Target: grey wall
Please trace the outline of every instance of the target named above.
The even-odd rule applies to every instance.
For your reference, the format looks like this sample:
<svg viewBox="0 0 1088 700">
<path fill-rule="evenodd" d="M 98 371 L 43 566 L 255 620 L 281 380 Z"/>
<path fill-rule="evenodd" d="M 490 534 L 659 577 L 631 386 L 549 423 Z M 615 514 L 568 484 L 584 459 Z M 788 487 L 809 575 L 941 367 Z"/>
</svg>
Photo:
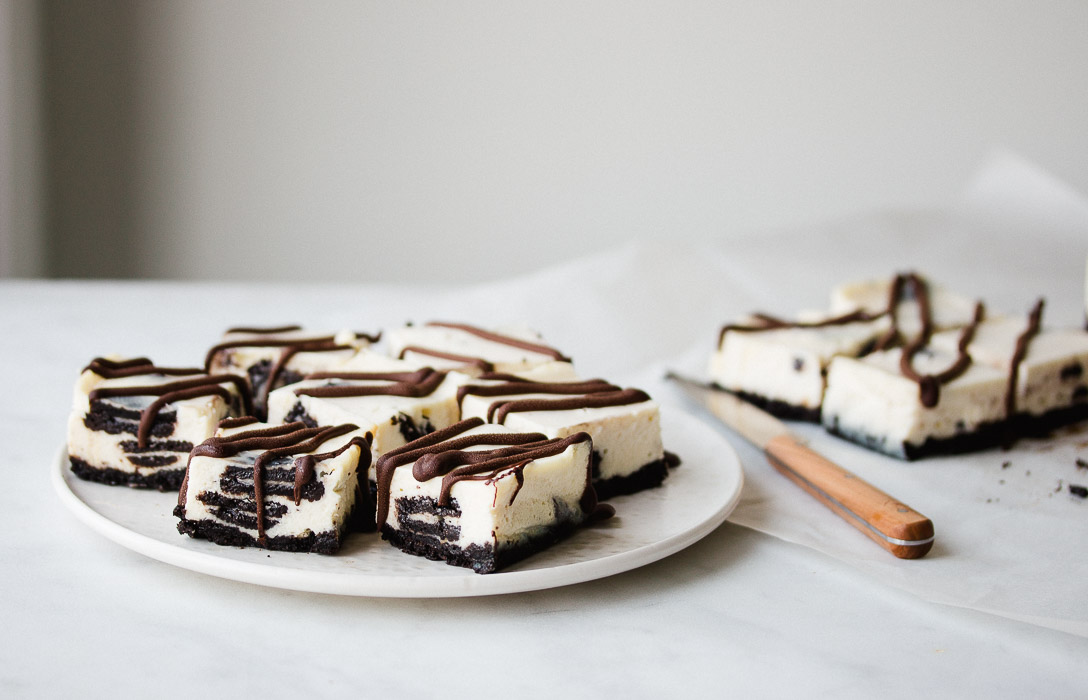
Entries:
<svg viewBox="0 0 1088 700">
<path fill-rule="evenodd" d="M 51 275 L 230 278 L 398 280 L 486 278 L 521 271 L 634 239 L 712 240 L 881 207 L 937 207 L 953 198 L 973 167 L 995 146 L 1010 147 L 1088 192 L 1088 2 L 543 2 L 198 2 L 152 3 L 67 0 L 39 2 L 45 178 L 42 212 Z"/>
</svg>

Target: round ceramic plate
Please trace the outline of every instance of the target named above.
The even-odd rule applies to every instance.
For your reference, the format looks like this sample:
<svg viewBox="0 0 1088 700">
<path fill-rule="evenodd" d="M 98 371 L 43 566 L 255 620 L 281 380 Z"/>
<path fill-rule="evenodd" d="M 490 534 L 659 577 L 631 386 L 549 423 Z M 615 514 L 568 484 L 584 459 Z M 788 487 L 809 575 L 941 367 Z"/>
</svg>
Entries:
<svg viewBox="0 0 1088 700">
<path fill-rule="evenodd" d="M 569 539 L 497 573 L 485 575 L 400 552 L 375 535 L 349 534 L 338 554 L 330 556 L 220 546 L 178 534 L 172 510 L 176 503 L 176 494 L 108 486 L 79 479 L 67 468 L 66 452 L 61 450 L 53 467 L 53 483 L 64 504 L 87 526 L 129 549 L 176 566 L 232 580 L 287 589 L 343 595 L 383 597 L 454 597 L 512 593 L 562 586 L 610 576 L 654 562 L 693 544 L 721 524 L 739 501 L 744 475 L 735 451 L 719 432 L 677 409 L 662 408 L 663 441 L 684 460 L 659 488 L 611 500 L 618 514 L 608 521 L 579 531 Z"/>
</svg>

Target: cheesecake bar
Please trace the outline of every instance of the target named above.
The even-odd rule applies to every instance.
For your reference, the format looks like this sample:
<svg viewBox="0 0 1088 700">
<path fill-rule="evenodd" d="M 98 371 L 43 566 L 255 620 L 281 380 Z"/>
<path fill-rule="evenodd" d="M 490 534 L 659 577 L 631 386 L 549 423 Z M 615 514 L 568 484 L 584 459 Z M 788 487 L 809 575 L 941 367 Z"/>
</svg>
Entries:
<svg viewBox="0 0 1088 700">
<path fill-rule="evenodd" d="M 1007 382 L 1005 373 L 978 363 L 970 363 L 954 378 L 939 383 L 931 379 L 959 365 L 959 355 L 935 348 L 928 348 L 915 354 L 912 362 L 914 377 L 903 372 L 902 363 L 905 347 L 870 354 L 860 359 L 837 357 L 831 361 L 821 420 L 830 432 L 891 456 L 909 460 L 935 454 L 968 452 L 1000 444 L 1007 436 L 1005 396 Z"/>
<path fill-rule="evenodd" d="M 76 384 L 67 433 L 67 448 L 72 471 L 80 478 L 115 485 L 176 490 L 182 481 L 189 450 L 212 435 L 219 421 L 226 417 L 248 413 L 251 409 L 249 389 L 244 381 L 233 375 L 210 375 L 198 368 L 159 368 L 146 358 L 123 360 L 97 357 L 83 370 Z"/>
<path fill-rule="evenodd" d="M 887 314 L 871 314 L 860 310 L 836 316 L 809 314 L 799 321 L 787 321 L 762 314 L 752 316 L 740 323 L 724 326 L 719 333 L 717 350 L 711 357 L 709 369 L 711 380 L 719 387 L 730 391 L 778 416 L 818 422 L 826 383 L 826 372 L 832 358 L 837 356 L 858 357 L 871 350 L 891 327 Z"/>
<path fill-rule="evenodd" d="M 552 362 L 570 363 L 570 359 L 556 349 L 542 343 L 539 335 L 525 329 L 504 330 L 500 332 L 482 329 L 468 324 L 436 322 L 423 325 L 410 325 L 387 333 L 388 348 L 391 355 L 400 359 L 424 364 L 440 369 L 455 369 L 475 373 L 495 371 L 502 372 L 519 372 Z"/>
<path fill-rule="evenodd" d="M 308 427 L 299 422 L 272 426 L 249 417 L 225 420 L 216 434 L 193 449 L 174 513 L 179 519 L 178 532 L 226 546 L 250 546 L 276 550 L 330 554 L 338 551 L 355 507 L 369 498 L 369 491 L 359 488 L 360 474 L 366 472 L 370 462 L 369 436 L 352 424 L 323 427 Z"/>
<path fill-rule="evenodd" d="M 205 369 L 210 373 L 231 373 L 244 377 L 249 382 L 254 400 L 255 415 L 262 418 L 266 415 L 268 394 L 275 388 L 298 381 L 307 374 L 333 369 L 352 358 L 359 349 L 377 341 L 379 337 L 346 331 L 335 334 L 322 334 L 304 331 L 300 326 L 283 326 L 271 328 L 239 327 L 229 329 L 220 342 L 209 349 L 205 357 Z"/>
<path fill-rule="evenodd" d="M 358 425 L 372 435 L 371 448 L 373 461 L 388 451 L 429 433 L 457 422 L 456 388 L 470 377 L 454 372 L 445 373 L 426 368 L 413 372 L 333 372 L 310 375 L 302 381 L 273 391 L 269 400 L 269 423 L 298 421 L 310 427 L 336 425 L 347 422 Z M 368 520 L 369 530 L 374 528 L 373 509 L 359 512 L 359 521 Z M 377 484 L 372 465 L 365 477 L 372 492 Z"/>
<path fill-rule="evenodd" d="M 480 419 L 467 419 L 389 452 L 378 460 L 377 518 L 383 538 L 404 551 L 484 573 L 494 572 L 562 540 L 588 521 L 606 517 L 615 512 L 608 506 L 598 504 L 590 478 L 592 440 L 585 432 L 551 440 L 540 434 L 517 433 L 499 425 L 487 425 Z"/>
<path fill-rule="evenodd" d="M 600 379 L 558 382 L 532 381 L 517 375 L 491 373 L 458 388 L 456 394 L 462 419 L 477 417 L 522 432 L 542 433 L 550 438 L 565 438 L 578 433 L 587 433 L 593 441 L 592 478 L 599 498 L 604 499 L 636 492 L 660 485 L 666 477 L 671 456 L 667 456 L 662 444 L 659 406 L 644 392 L 637 389 L 625 389 Z"/>
<path fill-rule="evenodd" d="M 999 318 L 980 323 L 967 348 L 972 360 L 1003 372 L 1007 378 L 1005 401 L 1010 428 L 1018 434 L 1044 434 L 1054 428 L 1088 417 L 1088 377 L 1084 374 L 1088 365 L 1088 333 L 1078 329 L 1056 329 L 1044 327 L 1042 323 L 1043 303 L 1040 299 L 1025 318 Z M 934 335 L 933 345 L 948 349 L 954 341 L 951 332 Z"/>
</svg>

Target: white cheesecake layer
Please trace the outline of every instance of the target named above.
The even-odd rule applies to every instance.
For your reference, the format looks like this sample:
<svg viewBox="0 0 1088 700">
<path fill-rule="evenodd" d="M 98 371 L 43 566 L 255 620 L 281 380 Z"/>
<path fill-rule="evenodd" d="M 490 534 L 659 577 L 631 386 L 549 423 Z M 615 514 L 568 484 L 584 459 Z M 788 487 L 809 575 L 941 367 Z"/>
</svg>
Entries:
<svg viewBox="0 0 1088 700">
<path fill-rule="evenodd" d="M 824 398 L 822 418 L 824 425 L 854 439 L 863 438 L 876 449 L 898 456 L 904 456 L 903 445 L 921 446 L 928 439 L 944 439 L 976 431 L 980 426 L 1005 420 L 1005 373 L 975 362 L 958 378 L 941 386 L 938 404 L 931 408 L 923 406 L 919 397 L 919 384 L 899 373 L 900 349 L 871 354 L 861 359 L 835 357 L 830 364 L 827 390 Z M 914 356 L 914 367 L 921 374 L 938 374 L 955 362 L 956 354 L 937 349 Z"/>
<path fill-rule="evenodd" d="M 790 328 L 761 331 L 727 330 L 718 350 L 711 357 L 709 369 L 711 379 L 719 385 L 732 391 L 743 392 L 806 409 L 820 409 L 825 388 L 825 371 L 832 358 L 838 356 L 856 356 L 873 343 L 890 326 L 886 317 L 872 321 L 812 328 Z"/>
</svg>

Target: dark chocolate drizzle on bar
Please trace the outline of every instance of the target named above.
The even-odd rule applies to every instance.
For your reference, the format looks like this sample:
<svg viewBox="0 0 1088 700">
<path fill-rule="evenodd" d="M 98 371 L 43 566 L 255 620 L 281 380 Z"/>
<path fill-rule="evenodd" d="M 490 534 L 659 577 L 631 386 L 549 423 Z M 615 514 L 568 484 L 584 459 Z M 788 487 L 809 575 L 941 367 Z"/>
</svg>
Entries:
<svg viewBox="0 0 1088 700">
<path fill-rule="evenodd" d="M 490 372 L 493 368 L 493 364 L 482 358 L 478 357 L 445 352 L 419 346 L 405 346 L 399 354 L 398 359 L 404 359 L 406 354 L 410 352 L 436 358 L 448 360 L 476 368 L 483 372 Z"/>
<path fill-rule="evenodd" d="M 788 321 L 760 312 L 751 315 L 758 325 L 746 324 L 730 324 L 723 326 L 720 330 L 718 340 L 718 347 L 720 348 L 727 332 L 756 332 L 794 328 L 821 328 L 873 321 L 887 315 L 887 311 L 874 314 L 859 310 L 850 313 L 818 321 L 807 322 L 799 321 Z"/>
<path fill-rule="evenodd" d="M 206 396 L 219 396 L 229 405 L 232 400 L 232 393 L 222 384 L 233 384 L 242 399 L 244 412 L 252 412 L 252 403 L 249 387 L 242 378 L 230 374 L 212 375 L 204 374 L 201 369 L 158 368 L 145 358 L 117 362 L 98 357 L 85 368 L 107 379 L 112 378 L 151 375 L 176 376 L 192 376 L 192 378 L 152 385 L 133 385 L 95 388 L 88 395 L 89 403 L 112 397 L 139 396 L 156 396 L 155 400 L 141 411 L 137 432 L 137 444 L 139 448 L 148 448 L 152 427 L 160 411 L 170 403 Z"/>
<path fill-rule="evenodd" d="M 466 324 L 442 322 L 428 322 L 426 326 L 445 328 L 461 331 L 485 340 L 548 356 L 557 361 L 570 362 L 570 358 L 564 355 L 560 351 L 553 347 L 497 333 Z M 493 363 L 483 358 L 446 352 L 419 346 L 407 346 L 400 352 L 399 356 L 402 360 L 406 353 L 410 352 L 458 362 L 475 367 L 484 372 L 489 372 L 493 370 Z"/>
<path fill-rule="evenodd" d="M 335 398 L 373 396 L 396 396 L 417 398 L 431 395 L 442 383 L 447 374 L 428 368 L 424 368 L 413 372 L 395 372 L 377 373 L 355 372 L 324 372 L 307 375 L 306 380 L 334 380 L 361 381 L 365 380 L 386 382 L 382 384 L 364 384 L 350 383 L 298 388 L 294 390 L 295 395 L 322 398 Z"/>
<path fill-rule="evenodd" d="M 918 383 L 920 400 L 923 406 L 929 408 L 935 407 L 939 403 L 940 386 L 952 381 L 962 375 L 968 368 L 972 361 L 967 349 L 976 331 L 984 316 L 984 305 L 977 301 L 972 321 L 962 329 L 957 346 L 957 357 L 949 368 L 937 374 L 922 375 L 915 370 L 912 363 L 914 356 L 930 343 L 932 335 L 932 320 L 929 309 L 928 299 L 919 298 L 919 303 L 922 310 L 922 331 L 901 351 L 899 367 L 902 375 Z"/>
<path fill-rule="evenodd" d="M 487 414 L 487 421 L 502 424 L 510 413 L 537 411 L 555 411 L 620 406 L 649 401 L 650 397 L 643 391 L 636 389 L 622 389 L 600 378 L 576 382 L 546 382 L 516 381 L 493 385 L 468 385 L 458 388 L 457 399 L 460 406 L 466 395 L 493 396 L 505 397 L 526 394 L 541 394 L 574 395 L 567 398 L 552 399 L 539 397 L 527 399 L 501 399 L 490 404 Z"/>
<path fill-rule="evenodd" d="M 240 432 L 230 435 L 210 438 L 192 450 L 189 461 L 198 456 L 203 456 L 221 459 L 233 457 L 245 451 L 262 451 L 253 464 L 253 486 L 258 541 L 262 546 L 266 546 L 265 525 L 264 483 L 263 472 L 265 464 L 273 460 L 303 453 L 311 453 L 329 440 L 357 430 L 358 426 L 347 424 L 336 426 L 309 428 L 297 422 Z M 366 484 L 366 476 L 370 462 L 370 445 L 371 437 L 369 433 L 364 437 L 355 437 L 336 450 L 318 454 L 304 454 L 294 461 L 295 472 L 293 499 L 298 506 L 301 499 L 301 490 L 313 477 L 315 464 L 338 456 L 354 445 L 361 449 L 357 469 L 363 484 L 357 486 L 357 498 L 369 499 L 369 489 Z M 187 495 L 188 469 L 179 493 L 179 506 L 184 507 Z M 221 422 L 221 427 L 234 427 L 247 425 L 256 422 L 239 419 L 235 423 Z"/>
<path fill-rule="evenodd" d="M 560 454 L 574 444 L 589 441 L 591 436 L 582 432 L 563 438 L 548 439 L 541 433 L 488 433 L 466 436 L 461 434 L 485 424 L 481 418 L 472 418 L 435 432 L 386 453 L 376 462 L 377 482 L 376 522 L 380 528 L 388 517 L 391 485 L 396 468 L 413 463 L 413 476 L 418 482 L 442 477 L 438 505 L 449 506 L 452 486 L 461 480 L 494 481 L 509 473 L 514 473 L 519 489 L 523 479 L 520 472 L 533 460 Z M 579 505 L 591 519 L 603 519 L 615 512 L 605 504 L 598 504 L 587 466 L 584 492 Z M 467 448 L 490 445 L 492 449 L 472 450 Z"/>
<path fill-rule="evenodd" d="M 1012 417 L 1016 409 L 1016 389 L 1018 381 L 1020 366 L 1025 358 L 1031 341 L 1040 331 L 1045 300 L 1039 298 L 1029 314 L 1027 325 L 1024 330 L 1018 337 L 1010 363 L 1008 381 L 1006 388 L 1005 403 L 1006 417 Z"/>
</svg>

